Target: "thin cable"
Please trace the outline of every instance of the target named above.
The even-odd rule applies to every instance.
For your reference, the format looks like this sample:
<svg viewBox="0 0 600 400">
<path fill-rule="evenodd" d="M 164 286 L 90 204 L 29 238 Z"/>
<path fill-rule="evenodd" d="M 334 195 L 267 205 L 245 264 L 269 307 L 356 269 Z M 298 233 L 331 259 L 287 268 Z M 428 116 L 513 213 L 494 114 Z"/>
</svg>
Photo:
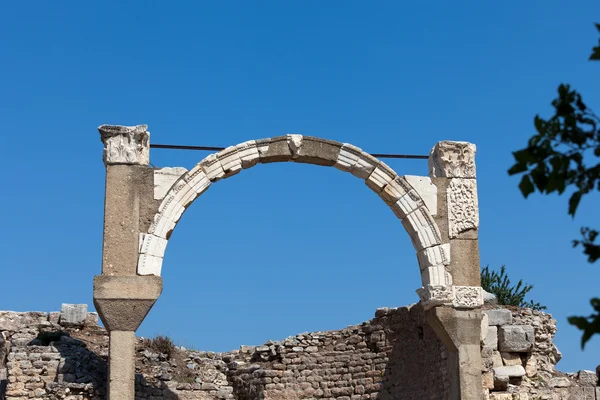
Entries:
<svg viewBox="0 0 600 400">
<path fill-rule="evenodd" d="M 150 148 L 163 149 L 182 150 L 205 151 L 219 151 L 225 149 L 224 147 L 199 146 L 179 145 L 154 144 L 150 144 Z M 427 159 L 430 157 L 426 155 L 416 155 L 394 154 L 379 154 L 375 153 L 371 155 L 377 158 L 409 159 Z"/>
</svg>

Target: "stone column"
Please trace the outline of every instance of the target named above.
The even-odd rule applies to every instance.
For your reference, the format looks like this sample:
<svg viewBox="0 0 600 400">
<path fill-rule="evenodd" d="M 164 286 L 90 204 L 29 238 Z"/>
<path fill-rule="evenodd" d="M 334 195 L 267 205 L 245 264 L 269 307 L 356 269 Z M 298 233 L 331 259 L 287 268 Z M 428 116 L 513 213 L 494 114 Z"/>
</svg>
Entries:
<svg viewBox="0 0 600 400">
<path fill-rule="evenodd" d="M 478 243 L 479 218 L 476 179 L 475 157 L 476 147 L 472 143 L 444 141 L 436 144 L 431 152 L 429 160 L 430 177 L 438 190 L 438 212 L 435 218 L 441 233 L 443 243 L 449 243 L 450 251 L 449 271 L 453 281 L 451 287 L 444 288 L 443 295 L 432 293 L 432 288 L 427 289 L 421 299 L 439 298 L 427 312 L 427 321 L 434 329 L 449 351 L 449 365 L 451 380 L 451 399 L 482 399 L 482 362 L 480 348 L 480 335 L 482 314 L 479 309 L 483 303 L 480 274 L 480 259 Z"/>
<path fill-rule="evenodd" d="M 99 129 L 104 147 L 104 161 L 106 168 L 105 210 L 102 267 L 102 275 L 94 277 L 94 303 L 99 315 L 110 335 L 109 350 L 109 365 L 108 398 L 112 400 L 134 400 L 135 392 L 135 332 L 159 296 L 162 291 L 162 279 L 157 276 L 138 276 L 137 270 L 140 234 L 147 231 L 157 207 L 153 194 L 153 171 L 149 166 L 149 133 L 145 124 L 133 127 L 102 125 Z"/>
</svg>

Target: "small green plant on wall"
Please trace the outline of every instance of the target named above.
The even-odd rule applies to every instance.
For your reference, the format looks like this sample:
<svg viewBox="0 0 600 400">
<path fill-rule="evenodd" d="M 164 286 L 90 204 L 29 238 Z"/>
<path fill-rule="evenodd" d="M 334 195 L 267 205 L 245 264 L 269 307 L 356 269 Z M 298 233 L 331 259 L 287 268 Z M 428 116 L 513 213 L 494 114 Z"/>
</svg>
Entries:
<svg viewBox="0 0 600 400">
<path fill-rule="evenodd" d="M 521 278 L 516 285 L 511 285 L 511 282 L 506 272 L 506 267 L 502 265 L 499 272 L 489 269 L 489 265 L 481 270 L 481 285 L 483 289 L 495 295 L 499 304 L 519 307 L 530 308 L 536 310 L 545 310 L 546 307 L 536 302 L 535 304 L 532 300 L 526 301 L 525 296 L 533 289 L 534 286 L 523 282 Z"/>
</svg>

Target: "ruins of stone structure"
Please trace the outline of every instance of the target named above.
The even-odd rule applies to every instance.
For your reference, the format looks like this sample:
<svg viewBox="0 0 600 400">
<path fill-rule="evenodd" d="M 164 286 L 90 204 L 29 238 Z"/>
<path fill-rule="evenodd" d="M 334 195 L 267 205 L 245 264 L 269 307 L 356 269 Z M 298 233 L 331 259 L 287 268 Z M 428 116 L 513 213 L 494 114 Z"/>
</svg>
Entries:
<svg viewBox="0 0 600 400">
<path fill-rule="evenodd" d="M 334 331 L 306 333 L 256 346 L 241 346 L 238 350 L 221 353 L 182 349 L 166 341 L 135 338 L 135 399 L 228 400 L 273 400 L 330 399 L 340 400 L 445 399 L 450 397 L 451 377 L 448 367 L 449 353 L 425 320 L 425 311 L 420 304 L 407 307 L 377 310 L 374 318 L 361 324 Z M 27 312 L 23 313 L 0 311 L 0 400 L 35 399 L 98 400 L 106 398 L 106 386 L 109 333 L 98 325 L 98 314 L 87 312 L 87 305 L 63 305 L 60 313 Z M 532 310 L 484 306 L 480 347 L 483 365 L 479 377 L 485 387 L 478 399 L 509 400 L 600 400 L 597 373 L 588 370 L 566 375 L 554 367 L 561 357 L 553 342 L 557 324 L 549 314 Z"/>
<path fill-rule="evenodd" d="M 448 399 L 477 399 L 482 395 L 480 338 L 483 298 L 480 282 L 478 235 L 479 222 L 476 183 L 475 146 L 469 143 L 444 141 L 436 144 L 429 157 L 429 176 L 401 176 L 384 163 L 354 145 L 297 134 L 248 141 L 208 156 L 188 172 L 180 169 L 160 170 L 149 167 L 149 151 L 150 135 L 145 124 L 132 127 L 103 125 L 99 129 L 104 146 L 104 160 L 106 167 L 105 211 L 102 274 L 94 278 L 94 304 L 110 335 L 108 394 L 110 399 L 133 399 L 135 391 L 134 369 L 136 330 L 162 292 L 161 268 L 169 237 L 188 206 L 216 182 L 235 175 L 258 164 L 281 162 L 292 162 L 334 167 L 343 172 L 348 172 L 360 179 L 390 207 L 405 229 L 415 249 L 422 280 L 417 289 L 425 319 L 447 349 Z"/>
</svg>

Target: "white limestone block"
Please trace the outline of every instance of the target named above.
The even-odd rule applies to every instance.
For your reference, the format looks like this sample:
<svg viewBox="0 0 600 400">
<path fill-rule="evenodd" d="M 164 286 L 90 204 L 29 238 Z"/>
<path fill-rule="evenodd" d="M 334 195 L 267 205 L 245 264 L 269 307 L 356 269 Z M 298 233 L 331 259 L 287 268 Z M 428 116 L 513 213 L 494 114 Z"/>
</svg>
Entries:
<svg viewBox="0 0 600 400">
<path fill-rule="evenodd" d="M 102 125 L 98 127 L 104 147 L 103 158 L 105 165 L 119 164 L 140 165 L 149 165 L 150 133 L 147 131 L 148 125 L 127 126 L 109 125 Z"/>
<path fill-rule="evenodd" d="M 251 140 L 237 145 L 239 149 L 238 154 L 242 164 L 242 168 L 245 169 L 249 168 L 255 165 L 259 162 L 260 158 L 259 152 L 255 140 Z"/>
<path fill-rule="evenodd" d="M 475 179 L 476 175 L 475 161 L 476 145 L 466 142 L 461 142 L 443 141 L 437 143 L 432 150 L 429 157 L 429 161 L 430 177 L 463 178 Z"/>
<path fill-rule="evenodd" d="M 422 306 L 427 310 L 437 305 L 450 304 L 452 303 L 453 294 L 453 290 L 452 286 L 442 285 L 436 285 L 424 284 L 422 288 L 421 288 L 416 291 L 420 298 Z"/>
<path fill-rule="evenodd" d="M 366 185 L 378 194 L 382 192 L 385 187 L 396 177 L 395 173 L 386 164 L 380 163 L 373 171 L 365 181 Z"/>
<path fill-rule="evenodd" d="M 404 178 L 423 200 L 432 215 L 435 216 L 437 215 L 437 187 L 434 185 L 429 177 L 419 176 L 405 175 Z"/>
<path fill-rule="evenodd" d="M 225 177 L 225 172 L 216 154 L 210 154 L 200 163 L 204 171 L 211 182 L 215 182 Z"/>
<path fill-rule="evenodd" d="M 422 269 L 440 264 L 445 265 L 450 265 L 450 243 L 440 245 L 427 248 L 417 253 L 418 262 L 421 268 Z"/>
<path fill-rule="evenodd" d="M 154 200 L 162 200 L 167 194 L 173 185 L 181 176 L 187 172 L 187 169 L 180 167 L 166 167 L 158 170 L 154 170 Z"/>
<path fill-rule="evenodd" d="M 444 285 L 446 280 L 445 275 L 446 271 L 444 265 L 440 264 L 440 265 L 431 266 L 426 268 L 422 270 L 421 274 L 422 280 L 423 285 Z"/>
<path fill-rule="evenodd" d="M 302 145 L 303 140 L 303 136 L 300 134 L 289 134 L 288 133 L 287 138 L 288 145 L 292 153 L 292 159 L 294 160 L 298 158 L 299 156 L 299 151 Z"/>
<path fill-rule="evenodd" d="M 454 295 L 453 306 L 457 308 L 475 308 L 483 305 L 483 292 L 481 286 L 454 286 Z"/>
<path fill-rule="evenodd" d="M 456 238 L 460 233 L 471 230 L 477 230 L 479 227 L 479 214 L 477 190 L 476 179 L 471 179 L 455 178 L 450 180 L 447 191 L 447 204 L 448 212 L 449 234 L 450 238 Z"/>
<path fill-rule="evenodd" d="M 359 178 L 366 180 L 371 174 L 375 169 L 379 162 L 376 158 L 373 157 L 369 154 L 361 151 L 361 152 L 358 156 L 356 163 L 351 167 L 350 173 Z"/>
<path fill-rule="evenodd" d="M 138 262 L 137 271 L 138 275 L 150 275 L 161 276 L 161 273 L 163 258 L 159 257 L 155 257 L 147 254 L 140 254 Z"/>
<path fill-rule="evenodd" d="M 409 235 L 416 250 L 419 251 L 429 247 L 431 247 L 442 244 L 441 241 L 441 236 L 436 225 L 423 228 Z"/>
<path fill-rule="evenodd" d="M 59 323 L 62 325 L 73 325 L 80 326 L 84 325 L 87 317 L 87 312 L 88 308 L 87 304 L 62 304 L 61 309 Z"/>
<path fill-rule="evenodd" d="M 381 198 L 390 206 L 397 202 L 401 198 L 413 189 L 404 177 L 397 176 L 385 186 L 380 195 Z"/>
<path fill-rule="evenodd" d="M 140 233 L 140 246 L 139 253 L 153 256 L 163 258 L 166 248 L 168 241 L 167 239 L 163 238 L 150 234 Z"/>
<path fill-rule="evenodd" d="M 184 180 L 187 184 L 193 191 L 195 194 L 194 198 L 192 201 L 199 196 L 210 187 L 211 183 L 208 177 L 200 166 L 198 166 L 193 168 L 188 174 L 184 176 Z M 186 207 L 190 204 L 188 203 L 182 205 Z"/>
<path fill-rule="evenodd" d="M 224 171 L 224 177 L 226 178 L 234 175 L 238 173 L 242 170 L 242 163 L 238 153 L 240 149 L 236 146 L 231 146 L 217 153 L 217 157 Z"/>
<path fill-rule="evenodd" d="M 487 335 L 489 328 L 489 320 L 487 314 L 483 313 L 482 317 L 481 326 L 480 341 L 481 339 L 482 344 Z"/>
<path fill-rule="evenodd" d="M 400 198 L 397 202 L 391 205 L 390 207 L 394 213 L 399 219 L 403 219 L 410 214 L 419 208 L 424 204 L 422 200 L 414 190 L 411 190 Z"/>
<path fill-rule="evenodd" d="M 334 165 L 334 167 L 342 171 L 349 172 L 352 168 L 357 162 L 360 154 L 362 153 L 362 149 L 347 143 L 344 143 L 341 148 L 336 162 Z"/>
</svg>

